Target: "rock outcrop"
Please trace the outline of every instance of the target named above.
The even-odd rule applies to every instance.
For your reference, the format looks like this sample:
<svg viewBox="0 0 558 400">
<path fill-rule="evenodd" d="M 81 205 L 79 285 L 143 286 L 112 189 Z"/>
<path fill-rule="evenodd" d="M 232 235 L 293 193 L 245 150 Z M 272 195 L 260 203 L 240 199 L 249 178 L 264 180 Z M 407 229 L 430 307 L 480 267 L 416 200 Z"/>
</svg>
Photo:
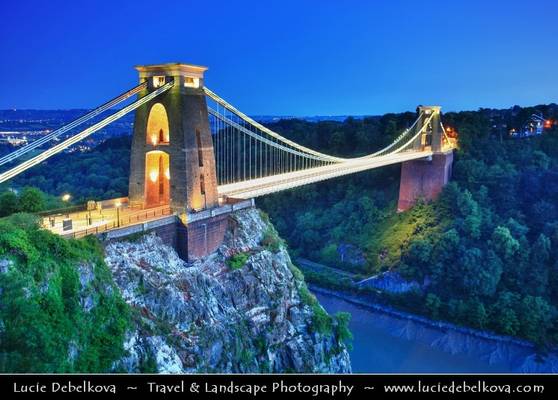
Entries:
<svg viewBox="0 0 558 400">
<path fill-rule="evenodd" d="M 125 301 L 135 310 L 135 329 L 129 333 L 125 345 L 128 354 L 114 367 L 130 372 L 151 371 L 166 373 L 197 372 L 351 372 L 349 355 L 335 328 L 336 319 L 328 317 L 333 328 L 327 332 L 317 327 L 316 318 L 325 316 L 325 312 L 310 295 L 298 270 L 292 265 L 288 254 L 270 223 L 254 208 L 231 214 L 231 228 L 227 233 L 224 244 L 213 254 L 194 263 L 183 262 L 171 247 L 167 246 L 155 234 L 147 234 L 133 241 L 118 241 L 106 245 L 106 261 Z"/>
</svg>

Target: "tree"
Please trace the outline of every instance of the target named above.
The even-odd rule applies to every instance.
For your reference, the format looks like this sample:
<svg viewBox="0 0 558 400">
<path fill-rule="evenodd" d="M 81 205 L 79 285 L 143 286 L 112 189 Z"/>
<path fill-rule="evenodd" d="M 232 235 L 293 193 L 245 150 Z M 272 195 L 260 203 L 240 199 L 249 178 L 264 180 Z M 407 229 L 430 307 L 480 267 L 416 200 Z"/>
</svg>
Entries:
<svg viewBox="0 0 558 400">
<path fill-rule="evenodd" d="M 519 249 L 520 246 L 518 241 L 514 239 L 510 231 L 507 227 L 499 226 L 495 228 L 495 229 L 492 235 L 491 243 L 493 248 L 498 255 L 505 261 L 510 260 L 516 253 Z"/>
<path fill-rule="evenodd" d="M 45 197 L 43 193 L 38 189 L 30 187 L 23 188 L 23 190 L 19 198 L 20 206 L 21 210 L 25 212 L 35 212 L 42 211 L 45 206 Z"/>
<path fill-rule="evenodd" d="M 427 310 L 429 315 L 434 319 L 438 319 L 440 316 L 440 309 L 442 304 L 441 300 L 436 294 L 432 293 L 428 293 L 425 299 L 425 306 Z"/>
<path fill-rule="evenodd" d="M 499 294 L 497 301 L 490 307 L 491 325 L 494 328 L 498 331 L 510 335 L 516 335 L 519 331 L 520 323 L 515 310 L 517 307 L 519 300 L 518 296 L 508 291 L 504 291 Z"/>
<path fill-rule="evenodd" d="M 426 268 L 430 263 L 431 258 L 432 246 L 427 240 L 421 239 L 414 239 L 411 243 L 403 257 L 403 262 L 418 269 L 417 273 L 418 271 L 422 276 L 424 273 Z"/>
<path fill-rule="evenodd" d="M 475 298 L 466 303 L 467 311 L 467 320 L 471 326 L 481 329 L 485 328 L 488 320 L 488 315 L 484 305 L 482 302 Z"/>
<path fill-rule="evenodd" d="M 551 159 L 542 151 L 537 150 L 532 153 L 532 164 L 538 169 L 542 170 L 546 170 L 549 168 Z"/>
<path fill-rule="evenodd" d="M 528 295 L 524 297 L 519 305 L 520 332 L 524 337 L 537 343 L 543 343 L 546 338 L 547 331 L 552 325 L 552 320 L 556 312 L 543 298 Z"/>
<path fill-rule="evenodd" d="M 494 294 L 501 277 L 502 271 L 502 263 L 496 254 L 489 249 L 484 256 L 481 250 L 477 248 L 471 248 L 466 250 L 459 262 L 459 270 L 462 275 L 454 278 L 461 287 L 464 294 L 468 296 L 490 296 Z"/>
<path fill-rule="evenodd" d="M 529 212 L 531 219 L 531 223 L 538 232 L 542 231 L 543 228 L 547 222 L 555 221 L 556 217 L 556 207 L 551 203 L 543 199 L 539 201 L 534 204 L 529 208 Z"/>
<path fill-rule="evenodd" d="M 0 217 L 4 217 L 12 214 L 18 211 L 18 198 L 14 192 L 8 190 L 0 194 Z"/>
<path fill-rule="evenodd" d="M 530 264 L 529 268 L 526 272 L 526 278 L 524 283 L 527 293 L 537 296 L 544 296 L 547 292 L 549 284 L 549 277 L 550 267 L 549 263 L 551 246 L 550 239 L 543 234 L 540 234 L 531 249 L 530 256 Z"/>
<path fill-rule="evenodd" d="M 334 244 L 330 244 L 326 246 L 320 251 L 320 256 L 323 262 L 327 264 L 332 265 L 338 262 L 339 258 L 337 248 L 338 247 Z"/>
<path fill-rule="evenodd" d="M 464 232 L 474 239 L 478 239 L 481 234 L 481 224 L 482 222 L 481 215 L 478 204 L 473 198 L 472 194 L 468 190 L 464 190 L 457 198 L 457 205 L 459 214 L 463 219 L 462 225 Z"/>
</svg>

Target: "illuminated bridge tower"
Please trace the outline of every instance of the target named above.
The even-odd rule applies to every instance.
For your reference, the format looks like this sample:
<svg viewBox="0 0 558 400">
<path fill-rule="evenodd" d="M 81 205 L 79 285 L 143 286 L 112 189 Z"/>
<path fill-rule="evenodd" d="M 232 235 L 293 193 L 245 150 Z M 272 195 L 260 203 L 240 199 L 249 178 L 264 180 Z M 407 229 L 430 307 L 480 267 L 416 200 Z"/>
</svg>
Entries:
<svg viewBox="0 0 558 400">
<path fill-rule="evenodd" d="M 206 98 L 203 89 L 203 75 L 206 67 L 177 63 L 168 64 L 137 66 L 141 82 L 147 82 L 147 88 L 138 94 L 140 98 L 169 82 L 174 82 L 172 88 L 138 108 L 136 112 L 131 152 L 131 162 L 129 182 L 129 203 L 131 207 L 151 208 L 161 206 L 170 206 L 172 212 L 178 216 L 180 220 L 174 239 L 177 249 L 183 258 L 193 259 L 211 252 L 221 243 L 226 227 L 226 218 L 211 218 L 188 224 L 188 215 L 218 206 L 217 183 L 212 139 L 209 124 Z"/>
<path fill-rule="evenodd" d="M 423 159 L 408 161 L 402 163 L 401 170 L 401 176 L 399 197 L 398 204 L 398 211 L 405 211 L 412 207 L 418 199 L 431 200 L 435 199 L 440 193 L 449 180 L 451 173 L 453 158 L 453 149 L 444 150 L 443 141 L 443 132 L 440 125 L 440 107 L 436 106 L 421 106 L 418 110 L 421 116 L 417 126 L 423 126 L 423 120 L 427 119 L 434 114 L 430 122 L 422 135 L 419 135 L 414 144 L 414 151 L 429 150 L 433 152 L 432 156 L 427 159 Z"/>
<path fill-rule="evenodd" d="M 129 204 L 147 208 L 167 204 L 178 214 L 214 207 L 217 203 L 217 186 L 213 148 L 203 84 L 203 73 L 208 68 L 184 64 L 163 64 L 161 65 L 137 66 L 141 82 L 147 81 L 148 87 L 138 95 L 143 96 L 170 81 L 174 81 L 174 87 L 137 109 L 135 119 L 132 145 L 129 187 Z"/>
</svg>

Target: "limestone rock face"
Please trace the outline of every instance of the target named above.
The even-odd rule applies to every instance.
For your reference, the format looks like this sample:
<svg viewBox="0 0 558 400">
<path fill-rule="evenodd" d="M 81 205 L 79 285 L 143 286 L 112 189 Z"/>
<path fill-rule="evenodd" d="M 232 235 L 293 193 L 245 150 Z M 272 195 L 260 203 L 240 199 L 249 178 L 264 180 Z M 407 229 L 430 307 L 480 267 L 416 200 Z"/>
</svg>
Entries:
<svg viewBox="0 0 558 400">
<path fill-rule="evenodd" d="M 231 215 L 232 222 L 224 243 L 216 252 L 194 263 L 185 263 L 172 248 L 163 244 L 160 238 L 151 233 L 131 242 L 122 241 L 109 243 L 106 248 L 106 261 L 125 300 L 136 312 L 136 329 L 129 333 L 125 345 L 129 354 L 114 367 L 131 372 L 150 371 L 165 373 L 196 372 L 351 372 L 349 356 L 345 346 L 333 333 L 319 333 L 313 322 L 315 310 L 301 294 L 306 287 L 283 245 L 279 244 L 269 245 L 269 236 L 276 235 L 272 227 L 255 208 L 236 212 Z M 243 262 L 231 263 L 237 258 L 247 260 Z M 243 257 L 233 257 L 240 253 Z"/>
</svg>

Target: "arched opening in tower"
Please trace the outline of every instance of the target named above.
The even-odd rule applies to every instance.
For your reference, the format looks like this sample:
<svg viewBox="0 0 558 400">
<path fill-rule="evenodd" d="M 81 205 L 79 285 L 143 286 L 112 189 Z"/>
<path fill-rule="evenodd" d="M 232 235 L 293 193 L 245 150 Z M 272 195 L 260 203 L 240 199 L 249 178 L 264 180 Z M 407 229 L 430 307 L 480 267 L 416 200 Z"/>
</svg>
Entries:
<svg viewBox="0 0 558 400">
<path fill-rule="evenodd" d="M 155 146 L 169 144 L 170 138 L 168 118 L 165 107 L 160 103 L 155 103 L 152 107 L 150 111 L 147 123 L 146 136 L 146 141 L 147 143 Z"/>
<path fill-rule="evenodd" d="M 170 162 L 169 154 L 163 151 L 155 150 L 146 153 L 145 198 L 145 207 L 152 207 L 169 204 L 170 198 Z"/>
</svg>

